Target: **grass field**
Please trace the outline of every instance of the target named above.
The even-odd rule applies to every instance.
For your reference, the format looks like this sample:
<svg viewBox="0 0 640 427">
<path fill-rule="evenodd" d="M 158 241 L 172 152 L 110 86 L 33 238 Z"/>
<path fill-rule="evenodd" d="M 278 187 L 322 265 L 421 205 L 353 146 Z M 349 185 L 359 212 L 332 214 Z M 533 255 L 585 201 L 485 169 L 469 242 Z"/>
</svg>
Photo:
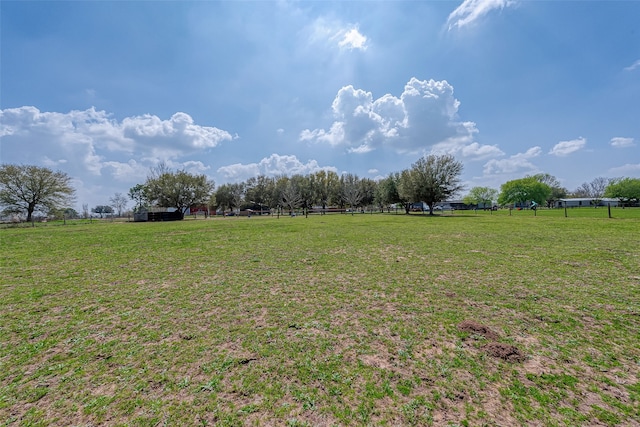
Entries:
<svg viewBox="0 0 640 427">
<path fill-rule="evenodd" d="M 543 426 L 640 425 L 640 209 L 615 209 L 610 220 L 605 209 L 554 211 L 473 212 L 436 215 L 345 215 L 233 218 L 157 223 L 105 222 L 54 224 L 0 230 L 0 426 L 130 425 L 134 426 L 231 425 L 322 426 L 326 425 Z"/>
</svg>

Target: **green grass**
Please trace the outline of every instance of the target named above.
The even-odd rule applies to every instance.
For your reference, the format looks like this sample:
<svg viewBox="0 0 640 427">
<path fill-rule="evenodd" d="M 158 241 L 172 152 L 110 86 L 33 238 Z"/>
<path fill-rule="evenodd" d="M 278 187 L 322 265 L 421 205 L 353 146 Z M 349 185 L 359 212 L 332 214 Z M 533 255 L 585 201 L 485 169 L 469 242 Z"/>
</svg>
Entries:
<svg viewBox="0 0 640 427">
<path fill-rule="evenodd" d="M 640 209 L 612 209 L 613 220 L 603 208 L 550 211 L 463 212 L 435 215 L 334 215 L 288 218 L 231 218 L 159 223 L 104 222 L 55 224 L 0 229 L 0 425 L 289 425 L 541 425 L 640 425 Z M 475 320 L 501 335 L 498 341 L 518 347 L 528 359 L 514 364 L 491 356 L 482 349 L 488 339 L 456 328 L 462 320 Z"/>
</svg>

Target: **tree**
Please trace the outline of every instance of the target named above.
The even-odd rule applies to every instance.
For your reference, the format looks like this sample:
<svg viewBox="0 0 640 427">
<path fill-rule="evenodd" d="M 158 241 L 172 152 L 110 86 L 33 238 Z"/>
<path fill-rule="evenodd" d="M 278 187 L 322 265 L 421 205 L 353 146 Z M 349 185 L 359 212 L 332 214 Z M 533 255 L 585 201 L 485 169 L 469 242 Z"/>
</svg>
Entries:
<svg viewBox="0 0 640 427">
<path fill-rule="evenodd" d="M 547 173 L 541 173 L 531 176 L 531 177 L 537 180 L 542 183 L 547 185 L 551 188 L 551 192 L 546 200 L 546 204 L 549 209 L 553 204 L 558 200 L 566 197 L 568 192 L 566 188 L 562 187 L 556 177 Z"/>
<path fill-rule="evenodd" d="M 625 178 L 615 179 L 610 182 L 606 189 L 605 194 L 606 197 L 615 198 L 619 200 L 622 205 L 640 202 L 640 178 L 631 178 L 627 177 Z"/>
<path fill-rule="evenodd" d="M 575 189 L 572 193 L 572 197 L 579 198 L 589 198 L 590 196 L 590 191 L 589 184 L 585 182 Z"/>
<path fill-rule="evenodd" d="M 300 174 L 295 174 L 290 179 L 292 186 L 296 188 L 300 199 L 299 206 L 303 208 L 307 214 L 308 209 L 312 208 L 314 199 L 314 193 L 312 185 L 312 181 L 310 175 L 305 176 Z"/>
<path fill-rule="evenodd" d="M 271 207 L 273 203 L 272 197 L 273 179 L 267 177 L 263 175 L 261 175 L 256 178 L 250 178 L 245 185 L 245 200 L 253 205 L 259 205 L 261 211 L 264 206 Z"/>
<path fill-rule="evenodd" d="M 375 199 L 375 196 L 377 188 L 377 182 L 371 179 L 367 178 L 361 178 L 359 184 L 362 195 L 361 206 L 369 206 L 373 204 Z"/>
<path fill-rule="evenodd" d="M 395 202 L 395 199 L 391 201 L 393 192 L 397 195 L 397 189 L 393 180 L 392 176 L 391 176 L 381 179 L 377 183 L 376 190 L 374 196 L 374 203 L 377 205 L 381 212 L 383 212 L 385 206 L 389 206 L 390 204 Z"/>
<path fill-rule="evenodd" d="M 313 188 L 315 193 L 314 198 L 322 207 L 324 211 L 330 204 L 339 202 L 339 197 L 340 179 L 336 173 L 332 171 L 321 170 L 314 173 Z"/>
<path fill-rule="evenodd" d="M 74 209 L 72 208 L 65 208 L 63 211 L 64 218 L 75 219 L 80 217 L 79 213 Z"/>
<path fill-rule="evenodd" d="M 134 201 L 135 205 L 134 208 L 134 212 L 138 212 L 143 209 L 146 203 L 145 186 L 142 184 L 138 184 L 133 187 L 129 189 L 128 195 L 130 199 Z"/>
<path fill-rule="evenodd" d="M 430 211 L 430 215 L 433 215 L 433 209 L 435 204 L 453 196 L 463 188 L 460 182 L 460 177 L 463 167 L 462 163 L 458 161 L 451 155 L 430 155 L 422 158 L 412 165 L 411 169 L 404 171 L 401 176 L 401 193 L 410 197 L 410 202 L 425 202 L 429 207 Z"/>
<path fill-rule="evenodd" d="M 610 182 L 610 179 L 602 177 L 598 177 L 593 180 L 589 183 L 584 183 L 576 190 L 575 194 L 579 197 L 591 198 L 593 204 L 597 207 L 600 203 Z"/>
<path fill-rule="evenodd" d="M 168 207 L 173 207 L 183 215 L 189 207 L 196 205 L 206 205 L 208 202 L 214 188 L 214 183 L 204 175 L 199 175 L 191 174 L 183 170 L 175 172 L 168 171 L 163 166 L 152 170 L 150 175 L 144 185 L 144 193 L 147 200 L 157 206 Z"/>
<path fill-rule="evenodd" d="M 92 212 L 95 213 L 100 214 L 100 218 L 103 218 L 103 214 L 111 214 L 114 212 L 112 207 L 108 205 L 98 205 L 92 209 Z"/>
<path fill-rule="evenodd" d="M 514 180 L 502 184 L 500 194 L 498 197 L 498 203 L 502 205 L 511 204 L 518 205 L 516 204 L 524 205 L 534 200 L 538 204 L 542 204 L 548 198 L 551 193 L 551 187 L 532 177 L 526 177 Z"/>
<path fill-rule="evenodd" d="M 409 214 L 410 202 L 411 199 L 409 195 L 408 189 L 405 188 L 403 178 L 403 174 L 408 173 L 406 170 L 402 173 L 391 173 L 388 177 L 383 179 L 378 185 L 378 198 L 381 200 L 378 202 L 384 205 L 396 204 L 401 203 L 405 208 L 405 212 Z"/>
<path fill-rule="evenodd" d="M 126 208 L 127 202 L 127 198 L 121 193 L 117 192 L 114 196 L 110 198 L 110 204 L 114 209 L 117 213 L 118 217 L 122 216 L 122 211 Z"/>
<path fill-rule="evenodd" d="M 224 212 L 226 208 L 231 209 L 234 207 L 234 203 L 233 199 L 232 190 L 230 184 L 225 184 L 217 188 L 215 195 L 215 199 L 217 207 L 221 209 Z"/>
<path fill-rule="evenodd" d="M 470 205 L 475 205 L 479 208 L 481 204 L 483 209 L 491 208 L 494 201 L 497 200 L 498 192 L 497 190 L 489 187 L 473 187 L 469 192 L 467 196 L 465 196 L 463 200 L 465 204 Z"/>
<path fill-rule="evenodd" d="M 26 220 L 31 221 L 34 212 L 41 211 L 46 214 L 50 210 L 67 208 L 73 202 L 75 191 L 71 185 L 71 179 L 66 173 L 32 165 L 21 165 L 3 164 L 0 168 L 0 206 L 4 207 L 3 212 L 8 213 L 21 214 L 26 213 Z"/>
<path fill-rule="evenodd" d="M 245 183 L 234 183 L 229 186 L 230 187 L 231 203 L 234 208 L 239 208 L 245 199 Z"/>
<path fill-rule="evenodd" d="M 280 202 L 282 206 L 288 208 L 291 215 L 293 212 L 296 208 L 300 207 L 303 201 L 296 181 L 293 181 L 286 177 L 281 177 L 278 181 L 278 185 L 280 196 Z"/>
<path fill-rule="evenodd" d="M 347 174 L 340 177 L 342 197 L 345 203 L 350 206 L 352 214 L 360 205 L 363 197 L 363 193 L 361 187 L 359 178 L 355 175 L 351 174 Z"/>
</svg>

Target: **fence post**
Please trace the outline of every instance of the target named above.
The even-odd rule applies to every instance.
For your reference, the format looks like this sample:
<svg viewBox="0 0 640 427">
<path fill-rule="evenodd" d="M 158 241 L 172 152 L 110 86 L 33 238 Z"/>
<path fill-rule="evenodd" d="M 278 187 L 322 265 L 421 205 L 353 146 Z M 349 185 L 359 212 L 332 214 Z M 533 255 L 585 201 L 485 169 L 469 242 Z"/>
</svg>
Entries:
<svg viewBox="0 0 640 427">
<path fill-rule="evenodd" d="M 611 219 L 612 218 L 611 213 L 611 206 L 609 202 L 608 205 L 608 217 Z"/>
</svg>

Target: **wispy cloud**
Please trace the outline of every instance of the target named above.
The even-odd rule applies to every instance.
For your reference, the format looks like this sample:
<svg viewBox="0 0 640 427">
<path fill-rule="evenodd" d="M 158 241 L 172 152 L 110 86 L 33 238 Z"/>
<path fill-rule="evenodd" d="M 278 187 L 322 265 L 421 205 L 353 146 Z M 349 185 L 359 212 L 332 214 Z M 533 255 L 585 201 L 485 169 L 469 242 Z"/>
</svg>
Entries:
<svg viewBox="0 0 640 427">
<path fill-rule="evenodd" d="M 447 22 L 449 31 L 455 28 L 460 28 L 470 24 L 495 9 L 503 9 L 516 3 L 515 0 L 464 0 L 462 4 L 455 9 L 449 16 Z"/>
<path fill-rule="evenodd" d="M 555 145 L 549 152 L 549 154 L 561 157 L 566 156 L 579 150 L 583 148 L 586 144 L 586 139 L 581 137 L 573 140 L 566 141 L 562 141 Z"/>
<path fill-rule="evenodd" d="M 637 60 L 632 64 L 629 66 L 624 68 L 625 71 L 631 71 L 635 69 L 640 68 L 640 59 L 638 60 Z"/>
<path fill-rule="evenodd" d="M 340 49 L 353 50 L 366 50 L 368 39 L 360 30 L 357 24 L 345 24 L 339 21 L 326 19 L 321 17 L 315 20 L 306 30 L 308 33 L 308 42 L 313 45 L 326 45 L 334 47 L 336 46 Z"/>
<path fill-rule="evenodd" d="M 627 164 L 609 169 L 609 173 L 613 175 L 640 175 L 640 163 L 636 164 Z"/>
<path fill-rule="evenodd" d="M 635 146 L 636 145 L 633 138 L 621 137 L 615 137 L 610 140 L 611 147 L 612 146 L 618 148 L 622 148 Z"/>
</svg>

